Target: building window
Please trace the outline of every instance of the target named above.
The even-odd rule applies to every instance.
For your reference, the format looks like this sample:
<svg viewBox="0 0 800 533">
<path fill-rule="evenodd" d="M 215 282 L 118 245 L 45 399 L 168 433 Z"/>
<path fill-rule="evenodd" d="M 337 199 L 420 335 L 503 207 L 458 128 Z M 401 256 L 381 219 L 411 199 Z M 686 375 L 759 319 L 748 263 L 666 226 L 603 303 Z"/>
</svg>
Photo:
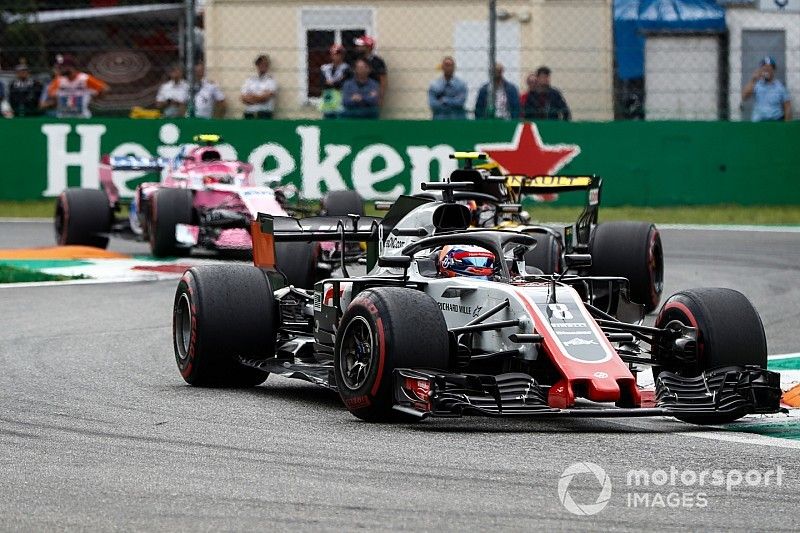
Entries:
<svg viewBox="0 0 800 533">
<path fill-rule="evenodd" d="M 301 40 L 300 47 L 302 69 L 300 71 L 301 98 L 307 103 L 321 96 L 322 91 L 321 66 L 329 61 L 329 47 L 334 44 L 342 44 L 346 51 L 346 60 L 351 63 L 355 54 L 354 38 L 366 34 L 373 35 L 373 10 L 369 8 L 302 8 L 300 17 L 301 31 L 299 32 Z"/>
</svg>

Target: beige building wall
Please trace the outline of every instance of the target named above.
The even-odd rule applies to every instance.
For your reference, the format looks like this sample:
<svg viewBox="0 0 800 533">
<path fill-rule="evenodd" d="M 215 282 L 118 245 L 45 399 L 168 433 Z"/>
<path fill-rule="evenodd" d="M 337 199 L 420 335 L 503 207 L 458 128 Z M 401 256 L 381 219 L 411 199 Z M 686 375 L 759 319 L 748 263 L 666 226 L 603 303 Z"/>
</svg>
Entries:
<svg viewBox="0 0 800 533">
<path fill-rule="evenodd" d="M 457 27 L 486 21 L 488 16 L 487 2 L 464 0 L 429 2 L 419 0 L 329 1 L 307 1 L 207 0 L 205 14 L 207 75 L 222 86 L 227 96 L 229 117 L 241 116 L 239 93 L 243 80 L 254 72 L 253 59 L 261 53 L 268 53 L 273 59 L 273 74 L 280 86 L 276 116 L 283 118 L 317 118 L 319 114 L 314 103 L 304 98 L 304 79 L 305 35 L 301 17 L 302 9 L 335 9 L 369 11 L 372 23 L 372 33 L 378 41 L 377 53 L 387 62 L 389 73 L 389 89 L 382 114 L 383 118 L 426 118 L 430 116 L 427 104 L 427 86 L 439 74 L 438 65 L 444 55 L 455 55 Z M 499 0 L 500 29 L 511 27 L 518 29 L 519 69 L 506 77 L 525 91 L 525 75 L 543 63 L 553 68 L 553 85 L 561 89 L 572 109 L 575 120 L 606 120 L 612 118 L 612 51 L 611 0 Z M 485 63 L 487 40 L 484 33 L 476 33 L 474 43 L 460 41 L 460 70 L 481 74 Z"/>
</svg>

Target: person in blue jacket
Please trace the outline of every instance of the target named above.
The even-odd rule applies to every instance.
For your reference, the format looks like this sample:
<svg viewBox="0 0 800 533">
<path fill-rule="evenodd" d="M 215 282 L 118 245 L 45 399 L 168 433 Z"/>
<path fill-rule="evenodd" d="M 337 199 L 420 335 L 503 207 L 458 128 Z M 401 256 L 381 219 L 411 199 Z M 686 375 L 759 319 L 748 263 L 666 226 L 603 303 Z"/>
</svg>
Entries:
<svg viewBox="0 0 800 533">
<path fill-rule="evenodd" d="M 464 106 L 466 100 L 468 88 L 465 82 L 454 75 L 456 66 L 455 61 L 450 55 L 442 60 L 441 68 L 443 76 L 433 81 L 430 85 L 428 91 L 428 101 L 434 120 L 445 119 L 466 119 L 466 113 Z"/>
<path fill-rule="evenodd" d="M 477 97 L 475 109 L 475 119 L 493 118 L 504 119 L 518 119 L 520 116 L 520 98 L 518 88 L 513 84 L 504 79 L 503 75 L 504 71 L 504 66 L 500 63 L 496 63 L 495 68 L 494 77 L 495 101 L 492 107 L 493 111 L 488 107 L 488 83 L 484 84 L 480 89 Z"/>
<path fill-rule="evenodd" d="M 355 60 L 354 69 L 354 76 L 344 82 L 342 89 L 342 102 L 344 110 L 341 116 L 347 118 L 377 119 L 379 115 L 380 97 L 380 84 L 370 77 L 370 67 L 368 62 L 362 58 Z"/>
</svg>

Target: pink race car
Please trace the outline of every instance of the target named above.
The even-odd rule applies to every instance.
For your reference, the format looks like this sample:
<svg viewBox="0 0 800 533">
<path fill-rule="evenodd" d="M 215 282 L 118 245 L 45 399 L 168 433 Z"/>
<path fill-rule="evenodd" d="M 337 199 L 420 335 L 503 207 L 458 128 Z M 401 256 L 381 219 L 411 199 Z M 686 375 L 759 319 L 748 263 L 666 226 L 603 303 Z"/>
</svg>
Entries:
<svg viewBox="0 0 800 533">
<path fill-rule="evenodd" d="M 104 157 L 100 165 L 101 190 L 74 188 L 67 189 L 58 197 L 55 216 L 55 231 L 58 244 L 79 244 L 106 248 L 111 234 L 147 240 L 155 257 L 187 255 L 194 248 L 213 250 L 252 250 L 250 223 L 259 212 L 276 216 L 285 216 L 304 212 L 295 202 L 290 205 L 289 199 L 298 196 L 295 186 L 269 187 L 256 185 L 252 175 L 252 165 L 244 162 L 224 160 L 216 145 L 221 139 L 218 135 L 198 135 L 193 139 L 203 145 L 184 145 L 176 158 Z M 324 243 L 320 246 L 310 246 L 305 243 L 286 243 L 286 247 L 277 252 L 286 271 L 297 286 L 311 287 L 317 275 L 316 269 L 334 261 L 340 256 L 335 243 Z M 112 172 L 121 171 L 162 171 L 162 182 L 147 182 L 139 185 L 131 202 L 127 219 L 117 219 L 114 213 L 120 210 L 120 194 L 112 179 Z M 323 213 L 331 215 L 363 215 L 363 203 L 355 191 L 332 191 L 322 200 Z"/>
</svg>

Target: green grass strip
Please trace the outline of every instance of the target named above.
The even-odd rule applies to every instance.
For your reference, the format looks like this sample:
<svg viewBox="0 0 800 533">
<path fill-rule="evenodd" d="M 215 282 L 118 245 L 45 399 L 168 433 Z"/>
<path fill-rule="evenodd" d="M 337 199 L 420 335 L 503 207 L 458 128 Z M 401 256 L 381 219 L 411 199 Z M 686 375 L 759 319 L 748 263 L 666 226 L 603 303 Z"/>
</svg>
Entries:
<svg viewBox="0 0 800 533">
<path fill-rule="evenodd" d="M 33 282 L 60 281 L 80 279 L 88 279 L 82 275 L 78 276 L 57 275 L 44 273 L 39 271 L 5 265 L 0 265 L 0 283 L 22 283 Z"/>
</svg>

